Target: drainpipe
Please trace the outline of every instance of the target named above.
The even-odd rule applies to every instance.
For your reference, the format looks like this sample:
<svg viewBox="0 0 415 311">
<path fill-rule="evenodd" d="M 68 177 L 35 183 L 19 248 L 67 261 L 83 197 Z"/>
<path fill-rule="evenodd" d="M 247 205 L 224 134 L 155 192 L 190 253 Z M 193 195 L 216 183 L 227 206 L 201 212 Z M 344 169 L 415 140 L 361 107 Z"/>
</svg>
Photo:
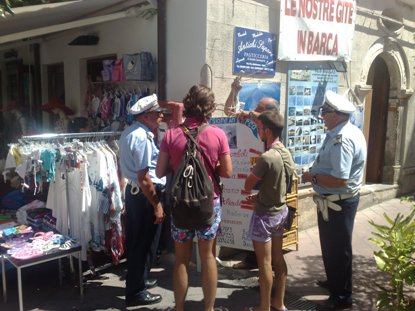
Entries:
<svg viewBox="0 0 415 311">
<path fill-rule="evenodd" d="M 166 15 L 166 0 L 159 0 L 158 3 L 157 26 L 157 39 L 158 61 L 157 73 L 158 79 L 158 96 L 161 101 L 167 101 L 166 88 L 166 70 L 167 72 L 166 63 L 166 52 L 167 38 Z"/>
</svg>

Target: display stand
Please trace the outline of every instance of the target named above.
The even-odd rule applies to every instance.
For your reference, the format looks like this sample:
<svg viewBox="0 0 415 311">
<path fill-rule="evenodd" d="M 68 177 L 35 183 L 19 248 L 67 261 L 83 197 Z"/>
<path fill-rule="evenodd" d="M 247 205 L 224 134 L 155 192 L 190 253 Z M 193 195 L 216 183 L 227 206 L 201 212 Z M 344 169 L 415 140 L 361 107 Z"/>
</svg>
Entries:
<svg viewBox="0 0 415 311">
<path fill-rule="evenodd" d="M 57 134 L 51 133 L 35 135 L 27 136 L 23 136 L 18 142 L 22 144 L 35 141 L 49 142 L 48 141 L 52 142 L 66 140 L 70 139 L 74 140 L 83 139 L 91 139 L 107 137 L 119 137 L 122 132 L 118 131 L 114 132 L 107 131 L 103 132 L 94 132 L 72 133 L 67 133 Z M 68 194 L 69 192 L 69 186 L 67 181 L 66 183 L 66 202 L 68 209 L 68 226 L 69 232 L 67 233 L 71 236 L 70 231 L 71 226 L 69 222 L 71 218 L 70 216 L 71 210 L 71 206 Z M 92 259 L 89 255 L 87 259 L 92 274 L 95 274 L 96 269 L 93 264 Z M 73 266 L 72 257 L 70 257 L 70 267 L 73 271 Z M 65 178 L 68 182 L 68 171 L 66 167 Z"/>
<path fill-rule="evenodd" d="M 20 143 L 24 143 L 36 141 L 58 141 L 61 139 L 74 139 L 89 138 L 104 137 L 108 137 L 119 136 L 122 132 L 86 132 L 82 133 L 74 133 L 52 134 L 44 134 L 28 136 L 23 136 L 19 141 Z M 68 184 L 66 182 L 66 201 L 68 208 L 68 213 L 70 213 L 70 205 L 68 193 L 69 193 Z M 66 168 L 65 175 L 66 180 L 68 180 L 68 172 Z M 68 222 L 68 228 L 70 228 L 70 224 Z M 68 217 L 69 222 L 70 217 Z"/>
<path fill-rule="evenodd" d="M 17 269 L 19 306 L 19 310 L 23 311 L 23 301 L 22 278 L 21 273 L 22 269 L 43 263 L 55 260 L 58 260 L 59 268 L 59 281 L 62 286 L 62 275 L 61 258 L 67 257 L 69 259 L 71 273 L 75 270 L 73 266 L 73 262 L 72 258 L 74 255 L 78 257 L 79 279 L 80 295 L 83 296 L 83 290 L 82 251 L 82 246 L 79 244 L 74 244 L 68 249 L 57 249 L 43 255 L 29 259 L 16 259 L 6 253 L 2 254 L 0 252 L 1 261 L 2 275 L 3 293 L 4 301 L 7 302 L 7 290 L 6 277 L 5 262 L 7 261 Z M 47 134 L 27 136 L 23 136 L 18 140 L 21 145 L 36 141 L 43 142 L 60 142 L 72 139 L 90 139 L 108 137 L 119 137 L 122 132 L 86 132 L 84 133 Z M 68 214 L 70 211 L 70 204 L 69 199 L 67 196 L 66 198 L 68 209 Z M 67 172 L 66 173 L 66 181 L 68 179 Z M 70 224 L 67 225 L 70 231 Z"/>
<path fill-rule="evenodd" d="M 295 208 L 296 210 L 291 228 L 289 230 L 285 230 L 283 236 L 283 250 L 289 250 L 293 246 L 295 246 L 295 250 L 298 250 L 299 241 L 298 240 L 298 177 L 293 177 L 292 192 L 287 195 L 287 199 L 286 203 L 290 206 Z"/>
<path fill-rule="evenodd" d="M 60 285 L 62 285 L 61 264 L 61 258 L 65 257 L 69 257 L 71 259 L 73 254 L 77 253 L 78 257 L 79 282 L 80 292 L 81 298 L 83 295 L 82 272 L 81 249 L 82 251 L 81 245 L 75 245 L 70 248 L 66 250 L 56 250 L 44 255 L 30 259 L 24 260 L 19 260 L 14 258 L 9 255 L 5 254 L 1 254 L 2 277 L 3 291 L 3 297 L 5 302 L 7 302 L 7 289 L 6 278 L 5 261 L 7 261 L 13 265 L 17 270 L 18 284 L 18 288 L 19 310 L 23 311 L 23 298 L 22 281 L 21 270 L 24 268 L 55 260 L 58 260 L 59 264 L 59 279 Z M 71 266 L 71 273 L 73 270 Z"/>
</svg>

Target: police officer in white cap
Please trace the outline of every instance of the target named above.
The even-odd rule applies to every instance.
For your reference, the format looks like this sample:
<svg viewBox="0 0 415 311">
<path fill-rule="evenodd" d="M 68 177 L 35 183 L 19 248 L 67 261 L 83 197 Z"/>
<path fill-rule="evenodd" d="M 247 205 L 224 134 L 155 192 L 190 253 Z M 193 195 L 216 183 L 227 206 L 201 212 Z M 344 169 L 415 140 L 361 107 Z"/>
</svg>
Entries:
<svg viewBox="0 0 415 311">
<path fill-rule="evenodd" d="M 338 310 L 348 308 L 352 305 L 352 237 L 354 221 L 359 201 L 359 190 L 362 183 L 367 151 L 366 142 L 361 130 L 349 122 L 350 114 L 355 111 L 355 105 L 345 98 L 331 91 L 326 91 L 324 101 L 321 110 L 321 116 L 327 128 L 326 138 L 310 171 L 302 174 L 302 182 L 311 182 L 315 193 L 314 200 L 317 204 L 318 210 L 318 223 L 322 253 L 327 280 L 316 282 L 319 286 L 327 288 L 330 292 L 330 296 L 319 309 L 326 310 Z"/>
<path fill-rule="evenodd" d="M 162 299 L 161 295 L 151 293 L 146 289 L 157 286 L 156 280 L 147 278 L 157 249 L 161 226 L 165 216 L 162 203 L 162 199 L 165 185 L 165 178 L 156 178 L 155 169 L 159 152 L 154 135 L 157 131 L 163 117 L 163 109 L 159 106 L 156 94 L 139 99 L 128 111 L 135 116 L 135 121 L 122 132 L 119 142 L 120 148 L 120 165 L 122 174 L 128 181 L 125 191 L 126 223 L 126 243 L 127 265 L 126 288 L 126 306 L 141 305 L 146 305 L 160 302 Z"/>
</svg>

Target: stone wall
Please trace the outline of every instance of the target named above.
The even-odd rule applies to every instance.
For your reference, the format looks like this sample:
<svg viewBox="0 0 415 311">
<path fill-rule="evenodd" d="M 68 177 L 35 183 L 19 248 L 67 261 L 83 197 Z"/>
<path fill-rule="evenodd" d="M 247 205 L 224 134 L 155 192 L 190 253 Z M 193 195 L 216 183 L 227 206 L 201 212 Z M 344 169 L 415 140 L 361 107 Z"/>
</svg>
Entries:
<svg viewBox="0 0 415 311">
<path fill-rule="evenodd" d="M 413 94 L 415 75 L 414 63 L 415 59 L 415 4 L 410 1 L 368 0 L 358 2 L 355 31 L 353 42 L 352 60 L 348 65 L 347 75 L 340 78 L 339 87 L 343 92 L 348 86 L 354 90 L 363 104 L 372 86 L 367 84 L 371 66 L 375 58 L 381 56 L 387 64 L 391 79 L 390 100 L 387 127 L 387 139 L 384 150 L 375 151 L 385 153 L 384 176 L 383 184 L 363 186 L 360 207 L 366 207 L 397 196 L 415 191 L 415 149 L 412 142 L 415 138 L 415 98 Z M 233 31 L 236 26 L 260 30 L 278 34 L 280 1 L 220 0 L 209 0 L 208 4 L 207 25 L 207 44 L 206 63 L 210 66 L 212 75 L 211 82 L 219 104 L 224 104 L 228 95 L 232 81 L 235 77 L 232 73 L 233 41 Z M 311 197 L 312 190 L 307 187 L 300 190 L 300 227 L 305 228 L 315 224 L 315 205 Z M 272 78 L 254 77 L 252 81 L 256 79 L 281 83 L 281 110 L 285 112 L 287 62 L 276 62 L 277 74 Z M 401 21 L 403 26 L 380 19 L 380 15 Z M 215 116 L 223 116 L 220 106 Z"/>
</svg>

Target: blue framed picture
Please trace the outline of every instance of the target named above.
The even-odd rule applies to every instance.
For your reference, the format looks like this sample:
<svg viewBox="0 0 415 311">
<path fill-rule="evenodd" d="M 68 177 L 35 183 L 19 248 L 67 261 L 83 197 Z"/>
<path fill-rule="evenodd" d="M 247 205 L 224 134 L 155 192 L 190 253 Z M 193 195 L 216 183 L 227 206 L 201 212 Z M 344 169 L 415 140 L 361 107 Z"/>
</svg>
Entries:
<svg viewBox="0 0 415 311">
<path fill-rule="evenodd" d="M 234 74 L 246 74 L 275 75 L 276 65 L 276 55 L 277 45 L 276 35 L 272 33 L 261 31 L 238 27 L 235 27 L 234 36 L 234 48 L 233 71 Z"/>
</svg>

